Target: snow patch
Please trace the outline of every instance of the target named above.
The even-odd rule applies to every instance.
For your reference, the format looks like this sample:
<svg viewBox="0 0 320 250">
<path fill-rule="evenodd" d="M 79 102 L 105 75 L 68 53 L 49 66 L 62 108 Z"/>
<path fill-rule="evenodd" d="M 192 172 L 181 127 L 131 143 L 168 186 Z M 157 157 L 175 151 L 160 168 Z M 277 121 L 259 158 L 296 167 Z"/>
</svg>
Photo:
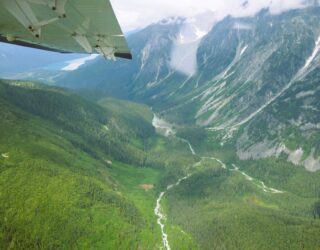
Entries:
<svg viewBox="0 0 320 250">
<path fill-rule="evenodd" d="M 244 54 L 248 47 L 248 45 L 247 45 L 241 50 L 240 55 L 241 56 Z"/>
<path fill-rule="evenodd" d="M 152 45 L 148 44 L 143 48 L 142 52 L 141 61 L 141 65 L 140 70 L 138 74 L 138 77 L 141 73 L 141 72 L 144 68 L 146 64 L 146 62 L 150 55 L 151 50 L 151 46 Z"/>
<path fill-rule="evenodd" d="M 301 75 L 303 75 L 309 67 L 315 58 L 318 53 L 320 49 L 320 35 L 315 43 L 315 47 L 312 53 L 308 59 L 307 59 L 305 64 L 303 68 L 301 69 L 300 74 Z"/>
<path fill-rule="evenodd" d="M 296 99 L 305 98 L 303 97 L 314 95 L 315 93 L 315 91 L 304 91 L 302 92 L 301 92 L 296 95 Z"/>
</svg>

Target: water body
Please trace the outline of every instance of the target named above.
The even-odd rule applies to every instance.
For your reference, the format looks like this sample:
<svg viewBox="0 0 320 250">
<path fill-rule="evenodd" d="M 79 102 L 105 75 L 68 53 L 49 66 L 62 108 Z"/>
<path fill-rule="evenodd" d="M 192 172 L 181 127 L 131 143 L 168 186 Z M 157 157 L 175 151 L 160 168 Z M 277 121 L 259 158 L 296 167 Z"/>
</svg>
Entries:
<svg viewBox="0 0 320 250">
<path fill-rule="evenodd" d="M 168 240 L 168 236 L 166 232 L 165 231 L 165 225 L 166 217 L 161 206 L 161 201 L 164 196 L 167 192 L 168 191 L 174 187 L 178 186 L 184 180 L 185 180 L 191 176 L 192 175 L 188 175 L 184 177 L 179 179 L 175 184 L 170 184 L 172 185 L 167 186 L 166 191 L 160 193 L 160 194 L 157 200 L 155 209 L 154 210 L 155 215 L 158 217 L 157 222 L 157 223 L 160 227 L 162 235 L 162 239 L 164 246 L 165 249 L 167 250 L 171 250 L 171 248 Z"/>
<path fill-rule="evenodd" d="M 175 129 L 174 131 L 173 125 L 163 119 L 159 117 L 158 117 L 155 113 L 152 121 L 152 125 L 162 134 L 167 137 L 175 134 Z"/>
<path fill-rule="evenodd" d="M 194 148 L 192 146 L 189 141 L 185 139 L 179 138 L 179 139 L 187 144 L 189 148 L 191 153 L 193 154 L 191 155 L 196 155 Z"/>
<path fill-rule="evenodd" d="M 158 219 L 157 218 L 157 223 L 160 227 L 162 235 L 162 239 L 164 247 L 167 250 L 171 250 L 171 248 L 169 242 L 167 233 L 165 231 L 165 225 L 166 217 L 163 210 L 161 206 L 161 202 L 163 198 L 167 192 L 168 191 L 173 188 L 180 185 L 181 182 L 189 178 L 192 174 L 189 174 L 179 179 L 175 184 L 171 184 L 167 186 L 166 191 L 160 193 L 160 194 L 156 202 L 156 206 L 154 210 L 154 212 Z M 156 128 L 165 129 L 165 135 L 170 136 L 168 135 L 174 135 L 169 133 L 174 130 L 172 128 L 169 123 L 165 122 L 165 121 L 160 119 L 155 115 L 154 114 L 153 126 Z M 195 151 L 189 141 L 185 140 L 186 139 L 179 138 L 179 139 L 187 144 L 189 148 L 192 155 L 196 155 Z M 154 126 L 157 125 L 158 127 Z"/>
<path fill-rule="evenodd" d="M 161 202 L 166 193 L 171 189 L 180 185 L 182 181 L 187 179 L 193 175 L 191 173 L 179 179 L 176 183 L 168 185 L 165 191 L 161 192 L 156 202 L 156 206 L 153 213 L 157 216 L 157 223 L 160 227 L 162 235 L 162 239 L 165 250 L 171 250 L 170 244 L 168 239 L 168 235 L 165 231 L 165 226 L 166 216 L 161 205 Z M 280 190 L 279 190 L 266 186 L 264 182 L 258 180 L 250 176 L 244 172 L 239 169 L 236 165 L 232 164 L 232 168 L 227 168 L 227 165 L 219 159 L 214 157 L 201 157 L 201 161 L 195 164 L 194 166 L 199 166 L 203 160 L 213 160 L 219 162 L 222 168 L 223 168 L 233 172 L 237 172 L 244 176 L 246 179 L 262 190 L 267 193 L 276 194 L 281 194 L 285 192 Z M 172 125 L 164 120 L 159 118 L 154 113 L 154 118 L 152 123 L 155 128 L 160 129 L 162 133 L 163 131 L 165 136 L 174 136 L 175 132 Z M 176 137 L 187 144 L 192 155 L 197 155 L 194 149 L 189 141 L 185 139 Z"/>
<path fill-rule="evenodd" d="M 239 169 L 235 164 L 232 164 L 233 168 L 231 171 L 239 172 L 241 174 L 249 181 L 251 182 L 256 186 L 262 190 L 267 193 L 277 194 L 281 194 L 285 192 L 280 190 L 279 190 L 269 187 L 266 186 L 264 182 L 256 179 L 250 176 L 244 172 Z"/>
</svg>

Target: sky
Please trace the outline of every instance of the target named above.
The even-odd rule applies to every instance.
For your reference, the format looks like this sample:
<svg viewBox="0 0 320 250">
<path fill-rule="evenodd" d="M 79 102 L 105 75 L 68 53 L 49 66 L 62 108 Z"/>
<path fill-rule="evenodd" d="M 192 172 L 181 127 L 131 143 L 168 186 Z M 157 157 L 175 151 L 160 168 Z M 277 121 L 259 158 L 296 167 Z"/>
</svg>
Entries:
<svg viewBox="0 0 320 250">
<path fill-rule="evenodd" d="M 164 18 L 172 16 L 178 16 L 189 17 L 208 10 L 214 11 L 220 20 L 227 15 L 240 16 L 250 16 L 255 14 L 263 8 L 269 7 L 272 14 L 277 14 L 290 9 L 301 8 L 306 1 L 313 1 L 311 0 L 248 0 L 249 3 L 246 8 L 240 7 L 247 0 L 111 0 L 113 6 L 121 26 L 125 32 L 145 27 Z"/>
</svg>

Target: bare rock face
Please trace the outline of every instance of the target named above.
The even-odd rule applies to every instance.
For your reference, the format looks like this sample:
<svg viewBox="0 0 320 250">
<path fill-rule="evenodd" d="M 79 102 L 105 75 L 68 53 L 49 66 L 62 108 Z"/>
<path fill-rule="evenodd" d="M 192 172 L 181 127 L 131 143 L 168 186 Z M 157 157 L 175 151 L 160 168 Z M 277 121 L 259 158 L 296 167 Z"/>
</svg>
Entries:
<svg viewBox="0 0 320 250">
<path fill-rule="evenodd" d="M 309 170 L 314 171 L 319 169 L 318 161 L 320 154 L 319 136 L 320 122 L 320 89 L 319 85 L 320 75 L 320 8 L 315 6 L 319 1 L 306 3 L 309 7 L 277 14 L 271 13 L 266 9 L 253 16 L 237 18 L 228 16 L 219 22 L 215 13 L 208 12 L 191 19 L 183 18 L 171 18 L 152 25 L 130 36 L 128 40 L 134 55 L 134 60 L 130 62 L 121 60 L 112 64 L 99 59 L 72 72 L 67 73 L 55 79 L 57 84 L 75 88 L 90 88 L 124 98 L 142 102 L 152 106 L 156 113 L 162 113 L 171 124 L 197 125 L 222 134 L 221 144 L 234 141 L 240 159 L 255 159 L 281 155 L 285 154 L 290 162 L 299 165 L 303 165 Z M 250 8 L 250 1 L 244 1 L 241 8 Z M 245 131 L 245 137 L 236 131 Z"/>
</svg>

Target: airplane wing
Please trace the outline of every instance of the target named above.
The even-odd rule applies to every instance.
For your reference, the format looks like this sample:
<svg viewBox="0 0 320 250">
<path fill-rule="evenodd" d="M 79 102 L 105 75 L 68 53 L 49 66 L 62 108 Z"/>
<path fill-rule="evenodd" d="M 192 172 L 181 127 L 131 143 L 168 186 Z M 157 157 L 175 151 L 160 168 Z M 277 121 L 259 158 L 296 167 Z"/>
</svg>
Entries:
<svg viewBox="0 0 320 250">
<path fill-rule="evenodd" d="M 65 53 L 98 53 L 109 59 L 114 59 L 117 57 L 133 59 L 126 41 L 109 0 L 0 0 L 0 41 L 24 46 Z"/>
</svg>

